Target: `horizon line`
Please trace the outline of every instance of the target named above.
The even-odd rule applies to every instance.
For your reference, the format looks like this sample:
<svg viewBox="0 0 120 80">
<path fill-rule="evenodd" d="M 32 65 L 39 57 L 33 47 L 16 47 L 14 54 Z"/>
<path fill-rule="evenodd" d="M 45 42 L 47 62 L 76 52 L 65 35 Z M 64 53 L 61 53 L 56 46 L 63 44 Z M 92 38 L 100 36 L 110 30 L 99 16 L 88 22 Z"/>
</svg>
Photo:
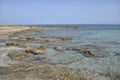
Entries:
<svg viewBox="0 0 120 80">
<path fill-rule="evenodd" d="M 77 25 L 75 26 L 82 25 L 120 25 L 120 24 L 9 24 L 7 25 L 0 25 L 1 26 L 70 26 L 75 25 L 73 26 Z"/>
</svg>

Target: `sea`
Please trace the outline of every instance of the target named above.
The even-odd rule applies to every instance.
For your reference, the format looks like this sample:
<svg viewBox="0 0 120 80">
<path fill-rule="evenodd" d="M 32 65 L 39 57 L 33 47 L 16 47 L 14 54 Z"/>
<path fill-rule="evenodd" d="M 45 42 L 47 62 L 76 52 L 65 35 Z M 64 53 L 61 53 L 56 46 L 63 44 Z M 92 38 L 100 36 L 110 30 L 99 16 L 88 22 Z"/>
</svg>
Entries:
<svg viewBox="0 0 120 80">
<path fill-rule="evenodd" d="M 120 78 L 116 78 L 116 74 L 118 76 L 120 76 L 120 25 L 73 25 L 75 26 L 79 26 L 79 28 L 55 28 L 45 29 L 45 32 L 41 33 L 40 32 L 39 38 L 42 34 L 42 36 L 50 36 L 59 37 L 57 36 L 71 37 L 73 41 L 59 42 L 53 45 L 56 46 L 73 47 L 78 47 L 86 45 L 95 45 L 95 47 L 92 46 L 89 48 L 93 49 L 97 46 L 98 54 L 100 53 L 100 54 L 104 53 L 104 51 L 107 51 L 107 56 L 103 57 L 87 57 L 83 55 L 79 52 L 71 51 L 57 51 L 52 49 L 48 49 L 48 53 L 47 56 L 42 56 L 45 57 L 44 61 L 48 61 L 49 62 L 54 63 L 57 65 L 62 66 L 66 66 L 75 70 L 81 73 L 92 76 L 93 80 L 119 80 Z M 104 50 L 103 51 L 99 51 L 102 50 Z M 52 45 L 47 45 L 50 46 Z M 73 26 L 72 24 L 71 26 Z"/>
</svg>

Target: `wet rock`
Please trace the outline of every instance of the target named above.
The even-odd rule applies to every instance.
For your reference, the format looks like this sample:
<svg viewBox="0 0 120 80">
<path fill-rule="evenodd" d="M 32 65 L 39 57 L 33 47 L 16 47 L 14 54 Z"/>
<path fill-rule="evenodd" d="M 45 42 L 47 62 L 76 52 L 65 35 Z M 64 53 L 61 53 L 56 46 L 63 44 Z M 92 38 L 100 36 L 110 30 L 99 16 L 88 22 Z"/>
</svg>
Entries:
<svg viewBox="0 0 120 80">
<path fill-rule="evenodd" d="M 75 51 L 80 51 L 80 48 L 78 47 L 73 47 L 72 50 Z"/>
<path fill-rule="evenodd" d="M 33 36 L 28 36 L 27 35 L 26 40 L 34 40 L 36 38 Z"/>
<path fill-rule="evenodd" d="M 67 48 L 67 50 L 78 51 L 82 50 L 81 49 L 80 47 L 69 47 L 71 48 Z"/>
<path fill-rule="evenodd" d="M 46 54 L 47 53 L 46 48 L 45 46 L 41 46 L 40 48 L 29 47 L 29 45 L 26 50 L 24 51 L 29 52 L 33 54 Z"/>
<path fill-rule="evenodd" d="M 27 52 L 31 52 L 34 51 L 35 48 L 33 47 L 28 46 L 25 51 Z"/>
<path fill-rule="evenodd" d="M 81 48 L 80 52 L 82 52 L 84 56 L 90 57 L 88 56 L 99 57 L 105 57 L 109 56 L 108 50 L 107 52 L 104 48 L 100 47 L 102 46 L 89 44 L 87 45 L 83 45 L 79 47 Z"/>
<path fill-rule="evenodd" d="M 20 46 L 20 43 L 16 42 L 9 42 L 5 44 L 8 46 Z"/>
<path fill-rule="evenodd" d="M 83 51 L 84 55 L 89 56 L 94 56 L 94 54 L 89 50 L 83 50 L 82 53 Z"/>
<path fill-rule="evenodd" d="M 70 37 L 59 37 L 56 39 L 59 39 L 63 41 L 68 41 L 73 39 Z"/>
<path fill-rule="evenodd" d="M 55 46 L 53 49 L 61 51 L 64 50 L 64 47 L 60 46 Z"/>
</svg>

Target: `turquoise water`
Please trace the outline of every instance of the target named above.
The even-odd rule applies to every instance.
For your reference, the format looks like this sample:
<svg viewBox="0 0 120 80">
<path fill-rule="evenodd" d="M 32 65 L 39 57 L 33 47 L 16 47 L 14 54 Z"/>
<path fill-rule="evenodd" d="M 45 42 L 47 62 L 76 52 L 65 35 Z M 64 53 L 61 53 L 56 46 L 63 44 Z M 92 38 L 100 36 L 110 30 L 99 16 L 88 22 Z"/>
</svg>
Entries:
<svg viewBox="0 0 120 80">
<path fill-rule="evenodd" d="M 51 29 L 45 30 L 47 31 L 43 33 L 43 35 L 50 36 L 57 36 L 55 37 L 62 36 L 67 36 L 72 37 L 72 42 L 73 44 L 84 43 L 89 43 L 100 44 L 98 43 L 102 44 L 103 42 L 103 45 L 106 41 L 106 44 L 113 44 L 117 45 L 115 44 L 120 44 L 120 39 L 119 41 L 120 37 L 120 26 L 82 26 L 79 28 L 74 28 L 76 29 L 72 28 L 68 29 L 70 28 L 65 29 L 67 28 L 55 29 Z"/>
<path fill-rule="evenodd" d="M 72 37 L 72 41 L 60 42 L 53 45 L 55 46 L 59 46 L 61 45 L 67 47 L 79 47 L 82 45 L 96 45 L 99 54 L 99 48 L 103 50 L 103 54 L 105 50 L 106 51 L 108 52 L 106 53 L 108 56 L 103 58 L 99 58 L 95 57 L 92 58 L 83 56 L 80 52 L 70 51 L 66 51 L 60 52 L 53 49 L 48 49 L 48 53 L 49 54 L 42 56 L 46 58 L 45 61 L 46 61 L 57 64 L 57 65 L 66 66 L 91 76 L 96 79 L 93 80 L 110 80 L 110 76 L 106 76 L 104 75 L 109 75 L 120 74 L 120 26 L 80 26 L 80 28 L 63 28 L 57 29 L 59 28 L 50 29 L 46 29 L 45 32 L 39 34 L 41 35 L 38 36 L 56 36 L 54 37 L 63 36 Z M 92 50 L 93 49 L 96 48 L 91 46 Z"/>
</svg>

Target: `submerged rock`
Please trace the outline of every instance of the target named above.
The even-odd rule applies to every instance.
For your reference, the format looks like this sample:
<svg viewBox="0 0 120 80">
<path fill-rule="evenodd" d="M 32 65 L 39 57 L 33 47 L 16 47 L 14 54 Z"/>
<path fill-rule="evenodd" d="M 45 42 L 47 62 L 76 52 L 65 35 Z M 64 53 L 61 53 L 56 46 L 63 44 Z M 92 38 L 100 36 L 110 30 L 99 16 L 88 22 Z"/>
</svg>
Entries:
<svg viewBox="0 0 120 80">
<path fill-rule="evenodd" d="M 73 47 L 71 48 L 67 48 L 67 50 L 78 51 L 82 50 L 81 49 L 80 47 Z"/>
<path fill-rule="evenodd" d="M 20 46 L 20 43 L 12 41 L 13 42 L 9 42 L 5 44 L 8 46 Z"/>
<path fill-rule="evenodd" d="M 82 50 L 78 47 L 74 48 L 71 49 L 77 51 L 78 51 Z"/>
<path fill-rule="evenodd" d="M 97 57 L 105 57 L 109 56 L 108 50 L 107 52 L 104 48 L 100 47 L 102 46 L 89 44 L 87 45 L 83 45 L 79 48 L 81 48 L 80 52 L 85 56 L 90 57 L 88 56 Z"/>
<path fill-rule="evenodd" d="M 61 51 L 64 50 L 64 47 L 60 46 L 55 46 L 53 49 Z"/>
<path fill-rule="evenodd" d="M 63 41 L 73 40 L 72 39 L 71 37 L 59 37 L 56 39 L 59 39 Z"/>
<path fill-rule="evenodd" d="M 95 56 L 94 53 L 93 53 L 89 50 L 83 50 L 82 52 L 87 56 Z"/>
</svg>

